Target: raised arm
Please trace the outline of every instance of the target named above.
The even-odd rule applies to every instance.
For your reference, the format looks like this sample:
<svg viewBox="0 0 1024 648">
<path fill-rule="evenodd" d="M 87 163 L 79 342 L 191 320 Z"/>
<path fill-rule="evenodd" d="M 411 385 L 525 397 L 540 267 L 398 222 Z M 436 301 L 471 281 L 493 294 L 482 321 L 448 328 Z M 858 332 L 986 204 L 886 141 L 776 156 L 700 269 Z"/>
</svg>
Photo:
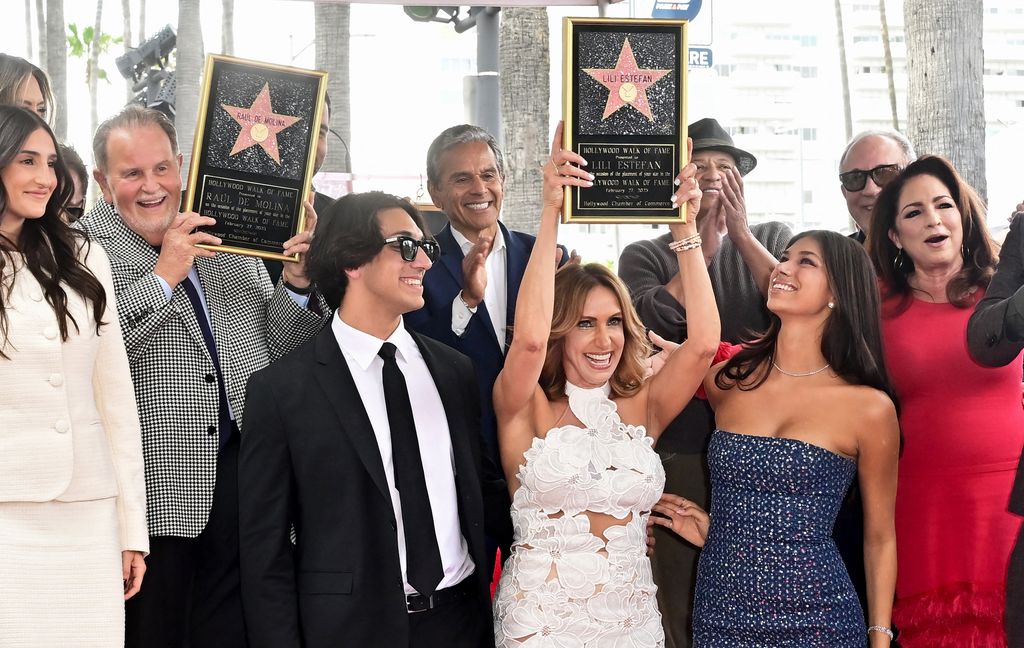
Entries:
<svg viewBox="0 0 1024 648">
<path fill-rule="evenodd" d="M 592 185 L 592 176 L 580 167 L 586 165 L 586 161 L 576 153 L 562 148 L 562 124 L 556 128 L 549 161 L 543 166 L 542 210 L 538 234 L 520 286 L 517 300 L 512 342 L 494 388 L 494 405 L 499 424 L 525 412 L 536 392 L 546 352 L 553 314 L 554 276 L 556 269 L 556 242 L 558 222 L 562 207 L 565 187 Z"/>
<path fill-rule="evenodd" d="M 894 517 L 899 447 L 899 428 L 895 409 L 888 397 L 875 391 L 874 401 L 865 406 L 866 417 L 859 425 L 858 452 L 858 475 L 863 504 L 864 524 L 864 557 L 868 605 L 868 625 L 890 628 L 897 569 L 896 538 Z M 871 631 L 869 638 L 871 648 L 887 646 L 891 643 L 885 634 Z"/>
<path fill-rule="evenodd" d="M 725 217 L 725 221 L 729 238 L 741 256 L 762 296 L 766 298 L 770 274 L 779 261 L 753 234 L 747 219 L 743 182 L 738 170 L 733 168 L 722 171 L 724 176 L 721 202 Z"/>
<path fill-rule="evenodd" d="M 649 382 L 647 432 L 656 439 L 664 429 L 682 410 L 700 385 L 719 345 L 721 326 L 714 295 L 701 248 L 684 245 L 675 252 L 679 262 L 680 303 L 686 308 L 688 323 L 688 336 L 685 342 L 673 352 L 663 368 Z M 700 207 L 701 193 L 695 177 L 696 167 L 688 161 L 679 176 L 680 187 L 673 196 L 673 203 L 686 202 L 690 217 L 686 223 L 669 226 L 675 242 L 681 242 L 698 234 L 694 218 Z M 692 140 L 687 147 L 692 150 Z"/>
</svg>

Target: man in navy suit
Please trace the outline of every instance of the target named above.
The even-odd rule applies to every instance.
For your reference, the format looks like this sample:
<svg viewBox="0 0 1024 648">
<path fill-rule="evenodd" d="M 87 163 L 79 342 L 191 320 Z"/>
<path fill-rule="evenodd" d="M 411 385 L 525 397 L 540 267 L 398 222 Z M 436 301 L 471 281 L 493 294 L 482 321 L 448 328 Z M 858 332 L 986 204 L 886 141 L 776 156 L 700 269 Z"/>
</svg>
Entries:
<svg viewBox="0 0 1024 648">
<path fill-rule="evenodd" d="M 470 125 L 458 125 L 445 130 L 432 142 L 427 155 L 428 190 L 434 204 L 447 215 L 449 222 L 437 236 L 442 255 L 424 278 L 424 308 L 406 315 L 407 326 L 454 348 L 473 359 L 479 383 L 484 449 L 499 467 L 496 424 L 491 398 L 494 382 L 503 365 L 515 313 L 517 293 L 536 237 L 509 230 L 499 221 L 502 204 L 505 174 L 503 155 L 493 137 L 485 129 Z M 562 263 L 569 259 L 562 248 Z"/>
<path fill-rule="evenodd" d="M 428 190 L 434 204 L 447 215 L 449 222 L 437 236 L 442 255 L 424 280 L 425 307 L 405 317 L 409 327 L 445 343 L 469 356 L 474 361 L 480 386 L 483 415 L 482 427 L 486 449 L 494 460 L 498 460 L 496 426 L 491 400 L 494 381 L 502 368 L 514 318 L 518 291 L 535 239 L 532 235 L 509 230 L 499 221 L 502 204 L 505 174 L 503 155 L 493 137 L 485 129 L 470 125 L 458 125 L 443 131 L 431 144 L 427 157 Z M 568 260 L 562 247 L 562 261 Z"/>
</svg>

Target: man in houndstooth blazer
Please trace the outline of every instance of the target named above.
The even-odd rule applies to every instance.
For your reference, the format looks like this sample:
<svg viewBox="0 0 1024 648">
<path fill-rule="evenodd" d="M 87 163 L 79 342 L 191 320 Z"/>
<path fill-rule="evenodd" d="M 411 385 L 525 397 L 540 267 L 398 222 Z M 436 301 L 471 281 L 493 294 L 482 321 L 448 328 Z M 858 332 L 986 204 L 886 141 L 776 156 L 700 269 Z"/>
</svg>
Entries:
<svg viewBox="0 0 1024 648">
<path fill-rule="evenodd" d="M 99 127 L 94 141 L 95 175 L 105 198 L 78 223 L 110 256 L 118 309 L 132 373 L 142 426 L 151 549 L 145 592 L 126 609 L 127 646 L 205 647 L 246 645 L 239 593 L 237 519 L 237 451 L 248 377 L 315 335 L 326 321 L 327 306 L 317 294 L 310 294 L 303 264 L 288 264 L 276 289 L 258 259 L 195 248 L 195 243 L 219 242 L 214 236 L 193 231 L 214 221 L 192 213 L 179 214 L 181 160 L 172 125 L 158 112 L 131 106 Z M 286 244 L 285 253 L 306 251 L 310 234 L 302 233 Z M 205 314 L 202 323 L 185 287 L 196 286 Z M 204 338 L 204 325 L 214 340 L 214 355 Z"/>
</svg>

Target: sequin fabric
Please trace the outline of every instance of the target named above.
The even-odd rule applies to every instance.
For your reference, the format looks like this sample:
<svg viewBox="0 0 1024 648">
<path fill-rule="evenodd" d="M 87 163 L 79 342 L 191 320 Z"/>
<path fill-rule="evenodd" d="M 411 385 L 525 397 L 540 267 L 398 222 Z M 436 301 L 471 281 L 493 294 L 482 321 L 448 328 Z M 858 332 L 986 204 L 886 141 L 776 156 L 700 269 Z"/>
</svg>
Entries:
<svg viewBox="0 0 1024 648">
<path fill-rule="evenodd" d="M 664 637 L 655 596 L 656 590 L 646 552 L 646 522 L 650 509 L 658 500 L 665 484 L 664 470 L 643 427 L 623 424 L 614 404 L 601 389 L 586 390 L 568 386 L 569 409 L 585 427 L 567 425 L 550 430 L 544 439 L 535 439 L 518 474 L 521 486 L 514 495 L 511 512 L 516 534 L 511 557 L 506 561 L 494 602 L 496 647 L 605 648 L 652 648 L 664 646 Z M 588 512 L 608 514 L 627 522 L 609 527 L 602 538 L 591 533 Z"/>
<path fill-rule="evenodd" d="M 837 511 L 857 470 L 854 462 L 820 447 L 793 439 L 735 434 L 719 430 L 712 435 L 708 455 L 712 497 L 710 530 L 699 563 L 694 613 L 694 645 L 698 648 L 815 648 L 861 648 L 867 644 L 865 623 L 858 599 L 831 535 Z"/>
</svg>

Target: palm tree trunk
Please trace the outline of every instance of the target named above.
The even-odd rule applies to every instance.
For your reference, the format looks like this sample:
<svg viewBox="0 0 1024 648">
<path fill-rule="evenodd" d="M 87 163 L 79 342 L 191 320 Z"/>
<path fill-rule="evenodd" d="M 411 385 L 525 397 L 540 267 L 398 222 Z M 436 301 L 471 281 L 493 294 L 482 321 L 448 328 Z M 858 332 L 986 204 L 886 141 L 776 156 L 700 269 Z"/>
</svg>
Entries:
<svg viewBox="0 0 1024 648">
<path fill-rule="evenodd" d="M 179 0 L 178 30 L 177 38 L 176 93 L 176 112 L 175 123 L 179 145 L 184 156 L 184 171 L 188 170 L 191 160 L 192 147 L 198 112 L 200 85 L 204 56 L 204 50 L 200 14 L 200 0 Z"/>
<path fill-rule="evenodd" d="M 63 0 L 47 0 L 46 12 L 48 19 L 43 31 L 50 46 L 40 51 L 39 60 L 46 60 L 46 67 L 54 97 L 54 131 L 57 138 L 62 140 L 67 137 L 67 115 L 69 111 L 67 87 L 67 43 L 65 31 L 64 10 Z"/>
<path fill-rule="evenodd" d="M 885 0 L 879 0 L 879 6 L 881 26 L 881 34 L 884 51 L 884 57 L 888 86 L 893 129 L 899 130 L 899 121 L 895 88 L 893 63 L 889 37 L 889 33 Z"/>
<path fill-rule="evenodd" d="M 132 48 L 131 6 L 131 0 L 122 0 L 123 38 L 123 43 L 125 54 Z M 130 102 L 134 95 L 132 88 L 132 84 L 130 80 L 126 80 L 126 102 Z"/>
<path fill-rule="evenodd" d="M 98 63 L 102 22 L 103 0 L 97 0 L 95 21 L 93 31 L 93 37 L 90 49 L 87 71 L 87 78 L 90 97 L 90 116 L 91 132 L 96 132 L 98 125 L 97 93 L 98 89 Z"/>
<path fill-rule="evenodd" d="M 550 70 L 548 14 L 546 8 L 503 8 L 499 39 L 500 99 L 506 173 L 502 219 L 509 228 L 535 234 L 539 224 L 538 198 L 542 190 L 542 174 L 538 171 L 549 155 L 549 106 Z"/>
<path fill-rule="evenodd" d="M 328 92 L 331 98 L 331 127 L 343 140 L 331 139 L 321 171 L 351 173 L 350 158 L 346 151 L 351 140 L 351 112 L 349 79 L 350 41 L 350 8 L 349 4 L 316 3 L 314 7 L 315 17 L 315 68 L 328 72 Z"/>
<path fill-rule="evenodd" d="M 140 43 L 144 41 L 146 37 L 146 0 L 139 0 L 139 20 L 138 39 Z"/>
<path fill-rule="evenodd" d="M 32 33 L 33 29 L 32 22 L 32 0 L 25 0 L 25 19 L 27 54 L 28 59 L 32 60 L 34 58 L 33 51 L 33 46 Z M 41 62 L 44 66 L 46 62 L 42 62 L 45 52 L 40 51 L 40 58 Z"/>
<path fill-rule="evenodd" d="M 234 0 L 222 0 L 222 53 L 228 55 L 234 55 L 233 25 Z"/>
<path fill-rule="evenodd" d="M 908 135 L 918 152 L 944 156 L 951 161 L 965 179 L 984 197 L 987 189 L 985 174 L 985 124 L 983 78 L 983 1 L 937 2 L 933 0 L 904 0 L 904 14 L 907 51 L 908 89 Z"/>
<path fill-rule="evenodd" d="M 47 42 L 49 34 L 46 19 L 46 13 L 44 10 L 44 0 L 35 0 L 38 42 L 38 47 L 40 66 L 45 70 L 49 71 L 49 66 Z M 60 32 L 62 40 L 64 27 L 62 21 L 60 27 Z M 48 3 L 52 5 L 52 2 Z"/>
<path fill-rule="evenodd" d="M 845 38 L 843 21 L 841 0 L 834 0 L 834 4 L 836 17 L 839 54 L 839 60 L 843 98 L 845 132 L 847 141 L 851 140 L 853 135 L 852 122 L 851 99 L 849 85 L 848 70 L 845 45 Z"/>
</svg>

